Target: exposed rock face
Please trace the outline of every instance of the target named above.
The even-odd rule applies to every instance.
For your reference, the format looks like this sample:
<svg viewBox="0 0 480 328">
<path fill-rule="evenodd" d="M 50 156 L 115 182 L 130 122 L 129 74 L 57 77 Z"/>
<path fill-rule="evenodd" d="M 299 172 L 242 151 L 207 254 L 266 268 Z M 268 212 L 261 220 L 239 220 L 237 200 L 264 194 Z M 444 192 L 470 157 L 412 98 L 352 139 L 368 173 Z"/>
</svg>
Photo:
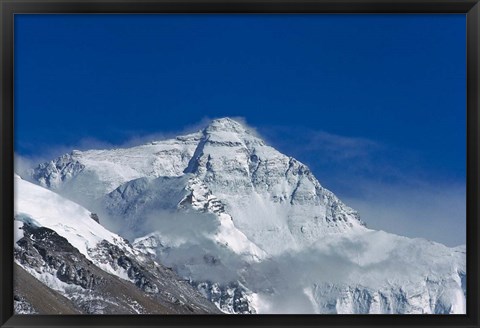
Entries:
<svg viewBox="0 0 480 328">
<path fill-rule="evenodd" d="M 77 152 L 71 152 L 73 153 L 63 155 L 56 159 L 46 163 L 40 164 L 32 173 L 33 179 L 39 182 L 43 186 L 47 187 L 54 190 L 60 188 L 62 184 L 67 182 L 84 170 L 85 166 L 76 159 Z"/>
<path fill-rule="evenodd" d="M 50 188 L 100 214 L 106 227 L 133 241 L 130 247 L 125 242 L 109 240 L 106 249 L 101 245 L 89 254 L 114 272 L 118 271 L 147 294 L 154 288 L 145 281 L 153 281 L 148 270 L 139 274 L 135 263 L 125 259 L 123 253 L 129 247 L 141 265 L 155 260 L 171 268 L 226 313 L 465 313 L 465 251 L 463 247 L 451 248 L 421 239 L 411 239 L 368 229 L 358 214 L 321 185 L 306 165 L 270 147 L 250 129 L 231 119 L 217 119 L 197 133 L 126 149 L 75 151 L 36 168 L 31 178 L 46 187 Z"/>
<path fill-rule="evenodd" d="M 14 297 L 14 312 L 17 314 L 39 314 L 31 304 L 23 297 L 16 295 Z"/>
<path fill-rule="evenodd" d="M 214 308 L 185 282 L 181 282 L 176 279 L 173 273 L 150 260 L 150 271 L 144 268 L 135 260 L 128 257 L 119 247 L 103 241 L 95 251 L 94 256 L 104 256 L 115 265 L 123 267 L 134 284 L 107 273 L 89 260 L 63 238 L 50 229 L 42 227 L 35 227 L 28 224 L 23 224 L 23 237 L 18 241 L 15 250 L 15 260 L 26 270 L 50 287 L 59 290 L 61 294 L 72 302 L 75 310 L 81 313 L 98 314 L 133 313 L 184 313 L 182 314 L 216 312 Z M 19 295 L 18 304 L 18 309 L 23 312 L 36 311 Z"/>
<path fill-rule="evenodd" d="M 41 227 L 35 227 L 28 224 L 23 224 L 23 231 L 24 237 L 17 242 L 18 247 L 15 248 L 15 257 L 20 264 L 24 264 L 40 273 L 44 270 L 53 274 L 62 282 L 79 286 L 85 289 L 93 289 L 98 285 L 103 283 L 101 275 L 96 275 L 88 268 L 92 263 L 83 256 L 64 238 L 60 236 L 50 229 Z"/>
<path fill-rule="evenodd" d="M 100 223 L 98 215 L 95 213 L 91 213 L 90 217 L 91 217 L 95 222 Z"/>
<path fill-rule="evenodd" d="M 255 309 L 249 304 L 248 291 L 237 283 L 232 283 L 225 285 L 221 285 L 217 283 L 213 283 L 209 281 L 200 283 L 191 281 L 191 284 L 197 288 L 206 298 L 211 300 L 215 305 L 225 313 L 248 314 L 256 314 Z"/>
</svg>

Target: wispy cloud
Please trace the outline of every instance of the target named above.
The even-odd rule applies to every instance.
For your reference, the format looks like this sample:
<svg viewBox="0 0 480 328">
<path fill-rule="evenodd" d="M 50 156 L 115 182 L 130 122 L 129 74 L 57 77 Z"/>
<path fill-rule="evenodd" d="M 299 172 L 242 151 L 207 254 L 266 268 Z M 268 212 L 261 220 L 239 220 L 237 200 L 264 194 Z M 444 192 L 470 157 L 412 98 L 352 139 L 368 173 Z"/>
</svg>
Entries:
<svg viewBox="0 0 480 328">
<path fill-rule="evenodd" d="M 340 160 L 364 157 L 378 150 L 383 148 L 382 143 L 359 136 L 348 136 L 335 134 L 322 130 L 317 130 L 294 126 L 266 126 L 259 129 L 260 133 L 271 143 L 288 146 L 290 144 L 294 144 L 296 149 L 303 152 L 312 151 L 320 151 L 331 159 L 336 160 Z"/>
<path fill-rule="evenodd" d="M 370 228 L 384 230 L 389 232 L 411 237 L 420 237 L 440 242 L 450 246 L 465 244 L 466 238 L 466 188 L 465 183 L 458 182 L 454 183 L 448 183 L 444 181 L 423 181 L 419 180 L 399 182 L 390 182 L 361 179 L 352 182 L 352 189 L 348 191 L 344 189 L 338 194 L 345 203 L 359 211 L 360 215 Z"/>
<path fill-rule="evenodd" d="M 303 147 L 305 151 L 322 151 L 332 160 L 339 161 L 366 158 L 374 152 L 382 148 L 380 143 L 361 137 L 352 137 L 342 136 L 326 132 L 327 131 L 310 131 L 308 137 L 308 142 Z"/>
</svg>

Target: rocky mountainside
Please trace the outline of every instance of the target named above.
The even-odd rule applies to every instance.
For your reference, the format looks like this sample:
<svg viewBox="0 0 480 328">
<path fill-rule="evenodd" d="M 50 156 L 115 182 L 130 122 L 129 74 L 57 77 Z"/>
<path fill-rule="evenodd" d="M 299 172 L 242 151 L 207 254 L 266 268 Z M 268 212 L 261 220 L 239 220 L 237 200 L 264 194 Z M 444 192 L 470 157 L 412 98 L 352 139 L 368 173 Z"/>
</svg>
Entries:
<svg viewBox="0 0 480 328">
<path fill-rule="evenodd" d="M 217 308 L 171 270 L 134 250 L 127 240 L 108 231 L 94 220 L 95 216 L 82 207 L 48 190 L 25 181 L 16 175 L 15 180 L 15 190 L 20 196 L 15 203 L 15 261 L 20 269 L 30 274 L 29 284 L 34 285 L 39 281 L 50 289 L 51 305 L 60 302 L 66 298 L 71 303 L 70 310 L 88 314 L 151 313 L 161 314 L 176 313 L 184 314 L 193 313 L 218 313 Z M 18 279 L 15 283 L 18 298 L 32 305 L 32 311 L 41 311 L 38 301 Z"/>
<path fill-rule="evenodd" d="M 421 239 L 412 239 L 368 229 L 357 213 L 319 183 L 307 166 L 267 145 L 254 131 L 230 118 L 213 120 L 205 129 L 189 135 L 125 149 L 76 151 L 40 165 L 33 170 L 29 179 L 95 211 L 105 227 L 131 240 L 135 254 L 169 266 L 224 312 L 231 313 L 465 313 L 465 247 L 451 248 Z"/>
</svg>

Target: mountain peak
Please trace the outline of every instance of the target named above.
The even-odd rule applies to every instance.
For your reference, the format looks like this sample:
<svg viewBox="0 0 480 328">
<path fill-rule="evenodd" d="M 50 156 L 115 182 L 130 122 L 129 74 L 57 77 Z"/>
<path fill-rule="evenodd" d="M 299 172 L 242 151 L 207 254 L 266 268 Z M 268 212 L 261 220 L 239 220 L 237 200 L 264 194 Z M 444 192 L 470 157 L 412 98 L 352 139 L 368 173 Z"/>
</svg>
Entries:
<svg viewBox="0 0 480 328">
<path fill-rule="evenodd" d="M 247 129 L 240 123 L 239 122 L 228 117 L 224 117 L 224 118 L 215 119 L 208 125 L 206 129 L 205 129 L 207 133 L 211 132 L 215 132 L 219 131 L 224 132 L 243 133 L 247 132 Z"/>
</svg>

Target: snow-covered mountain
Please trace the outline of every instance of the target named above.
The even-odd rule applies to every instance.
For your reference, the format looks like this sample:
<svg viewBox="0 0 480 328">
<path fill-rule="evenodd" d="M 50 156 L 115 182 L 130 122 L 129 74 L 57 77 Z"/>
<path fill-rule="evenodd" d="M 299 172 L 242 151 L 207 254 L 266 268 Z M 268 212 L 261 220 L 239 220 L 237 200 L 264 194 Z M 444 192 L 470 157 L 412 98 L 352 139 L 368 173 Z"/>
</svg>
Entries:
<svg viewBox="0 0 480 328">
<path fill-rule="evenodd" d="M 421 239 L 411 239 L 368 229 L 355 211 L 344 204 L 331 192 L 321 186 L 307 166 L 267 145 L 254 131 L 230 118 L 213 120 L 205 129 L 189 135 L 125 149 L 74 151 L 33 169 L 30 179 L 98 213 L 105 227 L 133 241 L 134 252 L 171 267 L 226 313 L 465 313 L 465 247 L 451 248 Z"/>
</svg>

